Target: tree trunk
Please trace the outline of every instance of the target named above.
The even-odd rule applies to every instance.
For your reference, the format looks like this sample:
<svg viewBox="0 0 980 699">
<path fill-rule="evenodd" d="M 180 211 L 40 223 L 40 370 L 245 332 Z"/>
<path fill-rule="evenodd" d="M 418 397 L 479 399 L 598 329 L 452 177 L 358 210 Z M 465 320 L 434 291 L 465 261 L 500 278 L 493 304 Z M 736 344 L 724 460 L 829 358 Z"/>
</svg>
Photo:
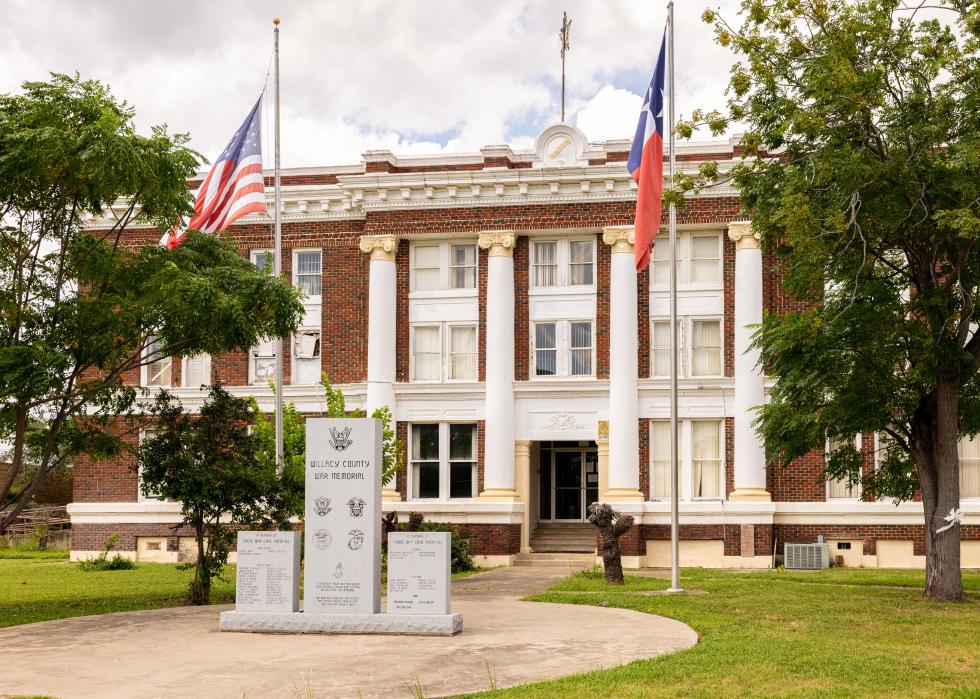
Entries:
<svg viewBox="0 0 980 699">
<path fill-rule="evenodd" d="M 928 599 L 939 602 L 965 601 L 960 568 L 960 529 L 958 525 L 937 533 L 947 523 L 943 518 L 952 510 L 959 507 L 958 410 L 958 392 L 955 382 L 942 377 L 938 380 L 934 401 L 929 401 L 927 409 L 920 407 L 912 421 L 915 457 L 919 474 L 924 516 L 924 535 L 926 558 L 926 581 L 925 594 Z"/>
<path fill-rule="evenodd" d="M 195 566 L 195 574 L 189 588 L 189 602 L 194 605 L 206 605 L 210 603 L 211 580 L 205 555 L 203 518 L 195 524 L 195 532 L 197 547 L 197 560 Z"/>
</svg>

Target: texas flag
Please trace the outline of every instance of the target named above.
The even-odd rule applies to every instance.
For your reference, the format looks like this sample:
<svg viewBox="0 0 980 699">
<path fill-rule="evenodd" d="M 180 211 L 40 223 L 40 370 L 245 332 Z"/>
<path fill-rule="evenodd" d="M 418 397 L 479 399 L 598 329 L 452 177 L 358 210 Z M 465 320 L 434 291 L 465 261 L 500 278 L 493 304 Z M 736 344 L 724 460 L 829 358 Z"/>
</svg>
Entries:
<svg viewBox="0 0 980 699">
<path fill-rule="evenodd" d="M 665 88 L 666 36 L 665 32 L 651 82 L 647 89 L 626 167 L 638 186 L 637 205 L 635 219 L 635 245 L 636 269 L 639 273 L 649 265 L 653 242 L 660 225 L 663 183 L 663 159 Z"/>
</svg>

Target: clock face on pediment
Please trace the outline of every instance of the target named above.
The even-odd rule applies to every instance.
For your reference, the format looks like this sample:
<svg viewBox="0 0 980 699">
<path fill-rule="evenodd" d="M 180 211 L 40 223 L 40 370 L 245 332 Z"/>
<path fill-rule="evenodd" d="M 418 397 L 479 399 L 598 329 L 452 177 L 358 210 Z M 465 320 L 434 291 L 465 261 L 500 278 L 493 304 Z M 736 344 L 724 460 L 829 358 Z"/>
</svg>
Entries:
<svg viewBox="0 0 980 699">
<path fill-rule="evenodd" d="M 542 166 L 547 167 L 553 167 L 572 166 L 580 164 L 587 144 L 584 135 L 576 127 L 563 123 L 558 123 L 548 127 L 536 138 L 535 149 Z"/>
</svg>

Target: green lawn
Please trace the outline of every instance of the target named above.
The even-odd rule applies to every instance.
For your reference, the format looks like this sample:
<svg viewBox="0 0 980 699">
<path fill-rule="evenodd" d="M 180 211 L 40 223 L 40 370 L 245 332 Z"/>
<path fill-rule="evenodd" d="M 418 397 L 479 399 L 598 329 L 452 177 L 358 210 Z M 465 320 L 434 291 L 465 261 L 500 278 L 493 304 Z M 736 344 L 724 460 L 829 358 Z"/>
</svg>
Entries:
<svg viewBox="0 0 980 699">
<path fill-rule="evenodd" d="M 83 572 L 77 564 L 63 560 L 37 559 L 30 560 L 4 559 L 0 561 L 0 627 L 68 617 L 123 611 L 179 606 L 185 603 L 185 595 L 194 571 L 178 569 L 177 565 L 157 564 L 138 564 L 136 569 L 98 572 Z M 228 567 L 225 574 L 226 581 L 215 580 L 212 597 L 214 603 L 234 602 L 234 567 Z"/>
<path fill-rule="evenodd" d="M 65 552 L 12 551 L 0 549 L 0 628 L 39 621 L 94 614 L 179 606 L 185 604 L 185 595 L 194 571 L 179 569 L 177 565 L 159 564 L 138 564 L 135 570 L 83 572 L 77 563 L 67 562 Z M 235 567 L 229 566 L 225 568 L 224 580 L 213 581 L 212 602 L 216 604 L 233 603 L 235 592 Z M 454 578 L 469 576 L 483 571 L 478 570 L 454 574 Z"/>
<path fill-rule="evenodd" d="M 702 570 L 683 570 L 682 585 L 708 594 L 678 596 L 646 595 L 642 592 L 667 588 L 667 580 L 629 576 L 625 589 L 607 587 L 599 573 L 583 573 L 564 580 L 532 600 L 621 607 L 683 620 L 698 632 L 702 640 L 694 648 L 656 659 L 481 695 L 497 697 L 760 697 L 785 696 L 980 697 L 980 572 L 963 573 L 970 600 L 964 604 L 933 604 L 922 599 L 923 573 L 914 571 L 835 569 L 814 573 L 785 572 L 737 573 Z M 601 626 L 588 632 L 601 635 Z"/>
</svg>

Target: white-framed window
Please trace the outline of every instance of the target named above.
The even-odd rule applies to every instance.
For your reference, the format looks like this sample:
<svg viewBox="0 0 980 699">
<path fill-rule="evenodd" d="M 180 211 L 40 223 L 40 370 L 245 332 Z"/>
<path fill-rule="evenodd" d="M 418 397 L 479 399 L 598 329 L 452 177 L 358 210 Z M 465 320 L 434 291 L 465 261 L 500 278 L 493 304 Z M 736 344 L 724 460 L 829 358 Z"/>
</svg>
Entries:
<svg viewBox="0 0 980 699">
<path fill-rule="evenodd" d="M 143 476 L 142 465 L 138 467 L 137 480 L 137 498 L 139 502 L 153 502 L 162 500 L 157 493 L 151 492 L 144 495 L 142 487 L 143 481 Z M 138 436 L 140 447 L 144 441 L 156 435 L 157 429 L 153 427 L 144 427 L 139 430 Z"/>
<path fill-rule="evenodd" d="M 182 386 L 186 388 L 198 388 L 202 386 L 211 384 L 211 358 L 209 354 L 204 353 L 189 357 L 184 357 L 182 361 Z"/>
<path fill-rule="evenodd" d="M 594 237 L 579 239 L 531 240 L 530 259 L 530 283 L 532 288 L 577 287 L 595 287 L 595 277 L 596 241 Z"/>
<path fill-rule="evenodd" d="M 322 291 L 322 249 L 314 250 L 297 250 L 293 251 L 294 261 L 294 284 L 304 292 L 308 298 L 320 298 Z"/>
<path fill-rule="evenodd" d="M 424 292 L 455 290 L 476 290 L 478 275 L 478 248 L 476 242 L 463 241 L 455 242 L 420 241 L 412 243 L 410 250 L 410 285 L 412 290 Z"/>
<path fill-rule="evenodd" d="M 960 478 L 960 498 L 980 498 L 980 436 L 962 438 L 958 443 Z"/>
<path fill-rule="evenodd" d="M 533 360 L 532 375 L 534 378 L 591 376 L 595 376 L 595 352 L 594 323 L 590 320 L 553 320 L 534 322 L 531 340 Z"/>
<path fill-rule="evenodd" d="M 655 500 L 666 500 L 670 498 L 672 488 L 670 450 L 670 422 L 666 420 L 652 420 L 650 424 L 650 480 L 651 498 Z"/>
<path fill-rule="evenodd" d="M 412 352 L 411 359 L 411 380 L 420 382 L 425 381 L 437 382 L 446 381 L 476 381 L 478 377 L 478 350 L 477 325 L 470 323 L 457 323 L 447 322 L 412 324 L 410 336 Z"/>
<path fill-rule="evenodd" d="M 684 377 L 714 377 L 722 375 L 723 367 L 722 319 L 717 317 L 683 317 L 678 319 L 678 375 Z M 657 318 L 651 321 L 651 335 L 650 368 L 652 377 L 669 377 L 670 359 L 670 320 Z"/>
<path fill-rule="evenodd" d="M 826 492 L 826 496 L 828 500 L 856 500 L 860 498 L 860 484 L 850 484 L 847 479 L 827 479 Z M 826 445 L 825 458 L 829 459 L 831 455 L 841 447 L 842 443 L 836 440 L 827 440 Z M 860 452 L 861 448 L 861 437 L 859 434 L 855 439 L 854 445 Z"/>
<path fill-rule="evenodd" d="M 279 339 L 264 339 L 249 351 L 249 383 L 261 385 L 274 380 L 277 348 Z"/>
<path fill-rule="evenodd" d="M 725 498 L 724 419 L 684 419 L 678 421 L 678 466 L 681 498 L 692 500 L 719 500 Z M 670 454 L 670 421 L 663 419 L 650 420 L 649 455 L 650 477 L 650 497 L 654 500 L 666 500 L 670 498 L 672 482 Z"/>
<path fill-rule="evenodd" d="M 260 270 L 269 270 L 271 273 L 273 258 L 273 251 L 265 249 L 254 249 L 250 251 L 250 258 L 253 264 Z"/>
<path fill-rule="evenodd" d="M 477 364 L 478 360 L 477 345 L 477 329 L 475 325 L 449 325 L 449 365 L 448 379 L 453 380 L 467 380 L 472 381 L 476 380 L 478 375 Z"/>
<path fill-rule="evenodd" d="M 449 246 L 450 256 L 450 286 L 454 289 L 476 289 L 477 273 L 477 244 L 453 244 Z"/>
<path fill-rule="evenodd" d="M 677 237 L 677 265 L 678 285 L 720 287 L 723 279 L 722 262 L 723 238 L 721 232 L 707 231 L 695 231 L 691 232 L 678 232 Z M 651 265 L 652 287 L 657 288 L 669 287 L 669 269 L 670 247 L 668 237 L 660 236 L 654 246 Z"/>
<path fill-rule="evenodd" d="M 293 363 L 292 384 L 318 384 L 321 379 L 321 331 L 316 328 L 302 328 L 293 336 Z"/>
<path fill-rule="evenodd" d="M 155 336 L 150 335 L 144 344 L 143 357 L 149 360 L 142 366 L 142 386 L 171 387 L 172 383 L 172 368 L 173 360 L 171 356 L 159 357 L 162 348 L 162 342 Z"/>
<path fill-rule="evenodd" d="M 692 420 L 692 467 L 693 483 L 692 494 L 695 499 L 721 499 L 724 489 L 722 477 L 721 440 L 721 422 L 716 420 Z"/>
<path fill-rule="evenodd" d="M 462 499 L 475 497 L 477 493 L 476 425 L 456 423 L 417 423 L 411 425 L 409 432 L 410 473 L 411 481 L 410 490 L 412 499 Z"/>
</svg>

